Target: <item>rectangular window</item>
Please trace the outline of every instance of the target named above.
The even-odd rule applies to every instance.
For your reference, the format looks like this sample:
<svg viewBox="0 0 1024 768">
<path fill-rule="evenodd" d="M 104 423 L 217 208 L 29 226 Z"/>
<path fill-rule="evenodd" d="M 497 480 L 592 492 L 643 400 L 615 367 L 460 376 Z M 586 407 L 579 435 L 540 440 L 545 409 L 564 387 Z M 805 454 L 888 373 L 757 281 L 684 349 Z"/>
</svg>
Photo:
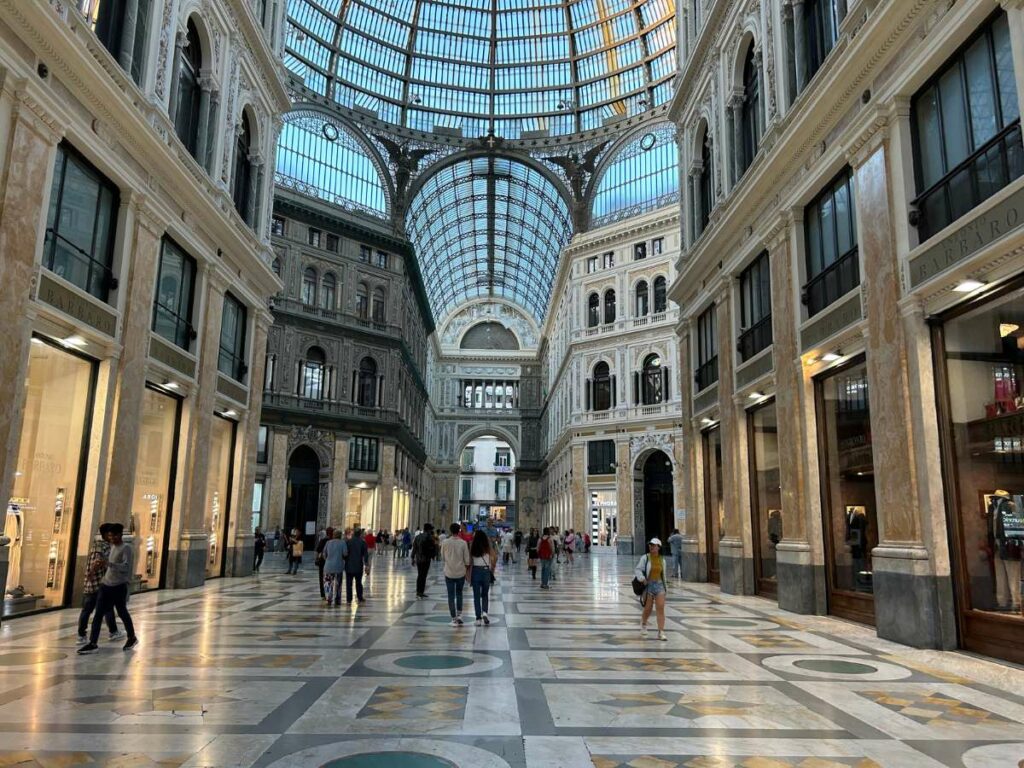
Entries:
<svg viewBox="0 0 1024 768">
<path fill-rule="evenodd" d="M 777 564 L 776 549 L 784 534 L 783 514 L 780 481 L 780 460 L 776 408 L 773 401 L 748 412 L 748 454 L 750 473 L 751 502 L 755 580 L 755 592 L 764 596 L 777 596 Z"/>
<path fill-rule="evenodd" d="M 510 481 L 507 479 L 501 478 L 495 480 L 495 498 L 499 501 L 508 501 L 510 497 Z"/>
<path fill-rule="evenodd" d="M 838 22 L 835 6 L 835 0 L 808 0 L 804 8 L 806 35 L 806 43 L 807 79 L 810 80 L 820 67 L 836 43 L 837 37 Z"/>
<path fill-rule="evenodd" d="M 634 260 L 638 260 L 645 259 L 647 255 L 647 245 L 644 241 L 643 243 L 638 243 L 634 245 L 633 256 Z"/>
<path fill-rule="evenodd" d="M 64 141 L 57 148 L 42 262 L 45 268 L 102 301 L 107 301 L 109 290 L 117 284 L 111 269 L 119 204 L 119 192 L 115 186 Z"/>
<path fill-rule="evenodd" d="M 716 304 L 712 304 L 698 317 L 697 328 L 697 337 L 698 366 L 695 377 L 698 392 L 718 381 L 717 312 Z"/>
<path fill-rule="evenodd" d="M 465 448 L 462 453 L 461 465 L 463 469 L 472 469 L 475 464 L 474 448 Z"/>
<path fill-rule="evenodd" d="M 378 442 L 377 438 L 355 436 L 350 439 L 349 469 L 354 471 L 371 472 L 376 472 L 378 468 Z"/>
<path fill-rule="evenodd" d="M 652 242 L 652 255 L 657 256 L 661 255 L 663 252 L 663 238 L 655 238 Z"/>
<path fill-rule="evenodd" d="M 472 501 L 472 478 L 461 478 L 460 501 Z"/>
<path fill-rule="evenodd" d="M 271 230 L 271 235 L 283 236 L 285 233 L 285 218 L 275 215 L 272 217 Z"/>
<path fill-rule="evenodd" d="M 859 285 L 859 269 L 854 190 L 851 170 L 847 166 L 805 210 L 805 231 L 807 282 L 804 287 L 802 300 L 806 304 L 809 316 L 813 316 Z"/>
<path fill-rule="evenodd" d="M 322 237 L 322 231 L 312 227 L 308 229 L 308 244 L 317 248 L 321 247 Z"/>
<path fill-rule="evenodd" d="M 377 251 L 377 266 L 383 269 L 388 269 L 388 253 L 381 251 Z"/>
<path fill-rule="evenodd" d="M 511 453 L 509 449 L 497 449 L 495 459 L 495 467 L 508 468 L 511 466 Z"/>
<path fill-rule="evenodd" d="M 244 381 L 247 368 L 245 361 L 245 349 L 247 312 L 245 306 L 227 292 L 224 297 L 218 364 L 218 369 L 226 375 L 240 382 Z"/>
<path fill-rule="evenodd" d="M 185 350 L 189 350 L 193 335 L 192 316 L 197 266 L 195 260 L 189 256 L 169 238 L 165 236 L 162 242 L 153 313 L 152 329 L 155 333 Z"/>
<path fill-rule="evenodd" d="M 745 362 L 772 343 L 770 269 L 768 252 L 764 250 L 741 274 L 739 280 L 741 319 L 741 330 L 738 340 L 738 346 L 741 360 Z"/>
<path fill-rule="evenodd" d="M 1021 138 L 1020 117 L 1006 12 L 999 12 L 950 59 L 913 98 L 911 103 L 918 198 L 911 204 L 916 212 L 919 238 L 924 241 L 1024 174 L 1024 149 Z"/>
<path fill-rule="evenodd" d="M 260 425 L 258 429 L 256 456 L 257 463 L 262 464 L 266 464 L 268 460 L 268 446 L 269 428 L 265 425 Z"/>
<path fill-rule="evenodd" d="M 361 245 L 359 252 L 359 258 L 362 263 L 371 263 L 372 259 L 372 250 L 369 246 Z"/>
<path fill-rule="evenodd" d="M 597 271 L 597 256 L 587 257 L 585 264 L 587 265 L 585 270 L 587 274 L 591 274 Z"/>
<path fill-rule="evenodd" d="M 607 252 L 603 254 L 602 261 L 602 265 L 604 269 L 613 268 L 615 265 L 614 256 L 614 252 Z"/>
<path fill-rule="evenodd" d="M 616 472 L 615 444 L 614 440 L 600 440 L 587 442 L 587 471 L 588 475 L 601 474 L 612 474 Z"/>
<path fill-rule="evenodd" d="M 254 484 L 252 497 L 251 518 L 251 530 L 255 531 L 258 528 L 262 527 L 262 515 L 263 501 L 265 490 L 265 478 L 256 478 Z"/>
<path fill-rule="evenodd" d="M 326 236 L 326 250 L 333 252 L 338 252 L 339 248 L 339 237 L 336 235 L 328 233 Z"/>
</svg>

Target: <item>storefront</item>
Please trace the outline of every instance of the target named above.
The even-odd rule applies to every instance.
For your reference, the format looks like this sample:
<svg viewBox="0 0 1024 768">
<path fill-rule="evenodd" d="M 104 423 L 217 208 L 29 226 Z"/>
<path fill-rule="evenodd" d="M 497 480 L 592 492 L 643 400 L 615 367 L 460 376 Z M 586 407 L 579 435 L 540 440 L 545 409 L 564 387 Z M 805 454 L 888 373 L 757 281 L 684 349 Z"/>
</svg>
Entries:
<svg viewBox="0 0 1024 768">
<path fill-rule="evenodd" d="M 707 569 L 707 581 L 720 584 L 719 557 L 719 542 L 725 534 L 724 525 L 723 477 L 722 460 L 722 439 L 720 426 L 716 426 L 702 433 L 704 465 L 704 482 L 705 526 Z"/>
<path fill-rule="evenodd" d="M 874 624 L 873 578 L 871 552 L 878 543 L 878 534 L 867 369 L 864 357 L 860 356 L 816 378 L 815 385 L 820 455 L 823 521 L 829 613 L 867 624 Z"/>
<path fill-rule="evenodd" d="M 348 495 L 345 513 L 345 528 L 362 528 L 376 530 L 376 525 L 378 518 L 379 496 L 379 489 L 377 485 L 366 482 L 361 482 L 348 486 Z"/>
<path fill-rule="evenodd" d="M 613 487 L 607 488 L 595 488 L 590 490 L 590 533 L 592 544 L 599 546 L 615 546 L 618 532 L 617 505 L 617 490 Z"/>
<path fill-rule="evenodd" d="M 960 641 L 964 648 L 1024 664 L 1024 621 L 1021 598 L 1021 558 L 1024 547 L 1024 288 L 1019 280 L 1013 287 L 949 312 L 933 328 L 942 421 L 945 484 L 958 604 Z"/>
<path fill-rule="evenodd" d="M 755 593 L 767 597 L 776 597 L 778 589 L 776 548 L 783 536 L 783 519 L 781 494 L 777 420 L 775 404 L 773 400 L 747 411 L 752 536 L 755 584 Z"/>
<path fill-rule="evenodd" d="M 166 557 L 175 489 L 178 441 L 180 426 L 180 399 L 147 386 L 144 393 L 131 521 L 137 554 L 136 569 L 140 590 L 163 587 L 166 568 Z"/>
<path fill-rule="evenodd" d="M 231 501 L 234 449 L 237 423 L 217 414 L 212 423 L 205 512 L 205 527 L 209 537 L 209 546 L 206 570 L 206 579 L 223 576 Z"/>
<path fill-rule="evenodd" d="M 33 337 L 28 365 L 24 414 L 12 495 L 7 506 L 4 533 L 11 539 L 10 562 L 3 607 L 4 616 L 67 605 L 72 591 L 87 453 L 97 367 L 92 361 L 37 337 Z"/>
</svg>

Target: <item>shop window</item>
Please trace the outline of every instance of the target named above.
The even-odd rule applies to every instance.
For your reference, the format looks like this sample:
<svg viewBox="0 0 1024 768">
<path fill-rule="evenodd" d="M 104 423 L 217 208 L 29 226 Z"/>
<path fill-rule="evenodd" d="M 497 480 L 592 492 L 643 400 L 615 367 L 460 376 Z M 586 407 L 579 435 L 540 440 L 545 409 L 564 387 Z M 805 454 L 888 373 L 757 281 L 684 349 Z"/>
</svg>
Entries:
<svg viewBox="0 0 1024 768">
<path fill-rule="evenodd" d="M 378 466 L 379 442 L 377 438 L 355 436 L 350 439 L 349 469 L 354 471 L 369 472 L 377 472 Z"/>
<path fill-rule="evenodd" d="M 805 233 L 807 282 L 803 288 L 802 301 L 807 307 L 808 315 L 813 316 L 858 286 L 860 282 L 853 179 L 850 169 L 846 167 L 805 210 Z"/>
<path fill-rule="evenodd" d="M 771 597 L 777 595 L 777 547 L 784 536 L 777 420 L 775 405 L 773 401 L 748 412 L 748 447 L 749 453 L 752 523 L 754 551 L 755 589 L 758 594 Z"/>
<path fill-rule="evenodd" d="M 768 252 L 764 250 L 740 275 L 739 281 L 741 330 L 737 345 L 742 362 L 748 360 L 772 343 L 771 287 L 770 282 L 770 268 Z"/>
<path fill-rule="evenodd" d="M 698 393 L 718 381 L 718 351 L 717 328 L 717 306 L 713 304 L 698 316 L 697 329 L 697 358 L 698 366 L 695 373 L 695 381 Z"/>
<path fill-rule="evenodd" d="M 587 442 L 587 473 L 591 475 L 598 474 L 613 474 L 616 469 L 616 463 L 615 444 L 614 440 L 597 440 Z"/>
<path fill-rule="evenodd" d="M 599 326 L 600 316 L 600 298 L 596 292 L 590 294 L 588 298 L 587 313 L 587 328 L 593 328 Z"/>
<path fill-rule="evenodd" d="M 226 375 L 242 383 L 248 370 L 245 360 L 245 354 L 247 311 L 244 305 L 233 297 L 229 292 L 224 295 L 218 364 L 218 369 Z"/>
<path fill-rule="evenodd" d="M 74 285 L 101 300 L 107 301 L 109 291 L 118 285 L 111 269 L 119 203 L 118 189 L 64 141 L 58 146 L 51 190 L 43 257 L 43 266 Z"/>
<path fill-rule="evenodd" d="M 640 281 L 635 288 L 635 317 L 646 317 L 649 312 L 649 290 L 647 281 Z"/>
<path fill-rule="evenodd" d="M 4 534 L 11 539 L 9 567 L 3 611 L 4 616 L 35 610 L 62 606 L 69 574 L 76 557 L 76 543 L 72 538 L 81 512 L 82 474 L 86 464 L 96 368 L 90 361 L 33 337 L 30 349 L 26 378 L 24 414 L 11 495 L 7 504 Z M 83 532 L 91 540 L 93 531 Z"/>
<path fill-rule="evenodd" d="M 203 53 L 198 31 L 192 19 L 188 19 L 186 30 L 186 44 L 180 55 L 180 65 L 178 71 L 178 89 L 174 119 L 175 131 L 178 137 L 191 155 L 196 158 L 199 132 L 204 128 L 200 126 L 200 100 L 201 96 L 200 75 L 203 65 Z"/>
<path fill-rule="evenodd" d="M 269 443 L 269 427 L 266 425 L 260 425 L 258 429 L 256 453 L 256 462 L 259 464 L 266 464 L 268 461 L 269 451 L 268 453 Z"/>
<path fill-rule="evenodd" d="M 152 330 L 158 335 L 187 351 L 196 335 L 192 325 L 192 317 L 197 266 L 195 260 L 190 257 L 169 238 L 165 236 L 162 242 L 153 313 Z"/>
<path fill-rule="evenodd" d="M 360 363 L 357 375 L 357 405 L 373 408 L 377 406 L 377 398 L 378 380 L 376 363 L 371 357 L 364 357 Z"/>
<path fill-rule="evenodd" d="M 916 223 L 920 241 L 924 241 L 1024 174 L 1024 152 L 1008 21 L 1005 12 L 1000 11 L 953 56 L 911 100 L 918 197 L 912 204 L 912 221 Z"/>
<path fill-rule="evenodd" d="M 818 405 L 819 439 L 826 459 L 821 464 L 824 506 L 830 612 L 864 622 L 873 622 L 871 552 L 878 542 L 869 397 L 866 365 L 861 357 L 850 365 L 815 380 Z"/>
<path fill-rule="evenodd" d="M 323 240 L 323 232 L 319 229 L 310 227 L 307 232 L 308 238 L 308 244 L 313 247 L 320 248 Z"/>
<path fill-rule="evenodd" d="M 1016 288 L 972 307 L 954 312 L 937 328 L 935 349 L 947 381 L 947 396 L 940 403 L 944 439 L 949 448 L 949 461 L 944 465 L 951 530 L 956 564 L 954 576 L 958 592 L 957 605 L 962 615 L 962 642 L 966 648 L 1024 664 L 1024 619 L 1021 596 L 1021 559 L 1024 552 L 1024 309 L 1024 290 Z"/>
<path fill-rule="evenodd" d="M 660 357 L 656 354 L 651 354 L 646 357 L 643 364 L 641 374 L 641 402 L 645 405 L 659 404 L 665 401 L 668 384 L 668 369 L 663 365 Z"/>
<path fill-rule="evenodd" d="M 614 289 L 609 289 L 605 291 L 604 298 L 604 323 L 609 324 L 614 323 L 616 318 L 616 293 Z"/>
<path fill-rule="evenodd" d="M 301 299 L 303 304 L 307 306 L 315 306 L 316 299 L 317 277 L 316 270 L 311 267 L 307 267 L 303 273 L 301 291 Z"/>
<path fill-rule="evenodd" d="M 657 276 L 653 282 L 654 304 L 654 313 L 665 313 L 667 306 L 667 283 L 666 278 L 662 276 Z"/>
<path fill-rule="evenodd" d="M 233 461 L 236 427 L 235 422 L 215 415 L 212 423 L 207 480 L 206 504 L 204 509 L 205 525 L 209 541 L 208 545 L 206 567 L 206 579 L 224 575 L 225 552 L 227 545 L 227 536 L 231 504 Z"/>
<path fill-rule="evenodd" d="M 647 242 L 642 242 L 640 243 L 636 243 L 633 248 L 633 256 L 634 260 L 639 260 L 647 258 Z"/>
<path fill-rule="evenodd" d="M 336 300 L 336 279 L 333 273 L 328 272 L 324 275 L 321 286 L 320 299 L 320 307 L 325 310 L 331 311 L 335 308 Z"/>
<path fill-rule="evenodd" d="M 271 223 L 271 235 L 284 236 L 286 226 L 284 217 L 273 215 Z"/>
</svg>

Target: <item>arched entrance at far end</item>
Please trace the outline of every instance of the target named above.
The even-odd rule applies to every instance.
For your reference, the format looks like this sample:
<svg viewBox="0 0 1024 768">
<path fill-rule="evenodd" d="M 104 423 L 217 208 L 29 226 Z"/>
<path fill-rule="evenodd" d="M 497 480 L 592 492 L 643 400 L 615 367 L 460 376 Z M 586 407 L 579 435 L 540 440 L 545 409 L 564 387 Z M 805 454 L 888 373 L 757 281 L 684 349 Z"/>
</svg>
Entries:
<svg viewBox="0 0 1024 768">
<path fill-rule="evenodd" d="M 306 445 L 300 445 L 292 453 L 289 459 L 288 474 L 284 521 L 287 530 L 298 529 L 302 535 L 305 548 L 310 549 L 314 546 L 319 503 L 319 484 L 320 462 L 314 450 Z M 312 529 L 308 526 L 312 522 Z"/>
<path fill-rule="evenodd" d="M 644 538 L 637 550 L 643 552 L 647 551 L 647 542 L 653 537 L 658 537 L 665 543 L 674 526 L 673 480 L 671 459 L 662 450 L 655 450 L 640 460 L 642 464 L 643 492 L 643 532 Z"/>
</svg>

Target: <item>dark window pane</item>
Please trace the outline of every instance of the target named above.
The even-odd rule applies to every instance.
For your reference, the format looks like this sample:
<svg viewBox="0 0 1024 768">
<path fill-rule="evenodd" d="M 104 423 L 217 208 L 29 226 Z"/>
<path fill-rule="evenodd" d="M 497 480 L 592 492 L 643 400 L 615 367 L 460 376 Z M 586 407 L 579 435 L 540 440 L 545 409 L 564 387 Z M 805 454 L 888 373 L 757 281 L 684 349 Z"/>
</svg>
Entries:
<svg viewBox="0 0 1024 768">
<path fill-rule="evenodd" d="M 973 146 L 977 147 L 986 142 L 994 136 L 998 129 L 992 64 L 987 36 L 981 36 L 967 50 L 965 54 L 966 75 L 969 99 L 969 112 L 973 134 Z"/>
<path fill-rule="evenodd" d="M 962 162 L 970 153 L 966 107 L 962 85 L 961 72 L 959 67 L 953 67 L 940 78 L 939 87 L 942 109 L 943 130 L 946 153 L 946 167 L 951 168 Z"/>
</svg>

